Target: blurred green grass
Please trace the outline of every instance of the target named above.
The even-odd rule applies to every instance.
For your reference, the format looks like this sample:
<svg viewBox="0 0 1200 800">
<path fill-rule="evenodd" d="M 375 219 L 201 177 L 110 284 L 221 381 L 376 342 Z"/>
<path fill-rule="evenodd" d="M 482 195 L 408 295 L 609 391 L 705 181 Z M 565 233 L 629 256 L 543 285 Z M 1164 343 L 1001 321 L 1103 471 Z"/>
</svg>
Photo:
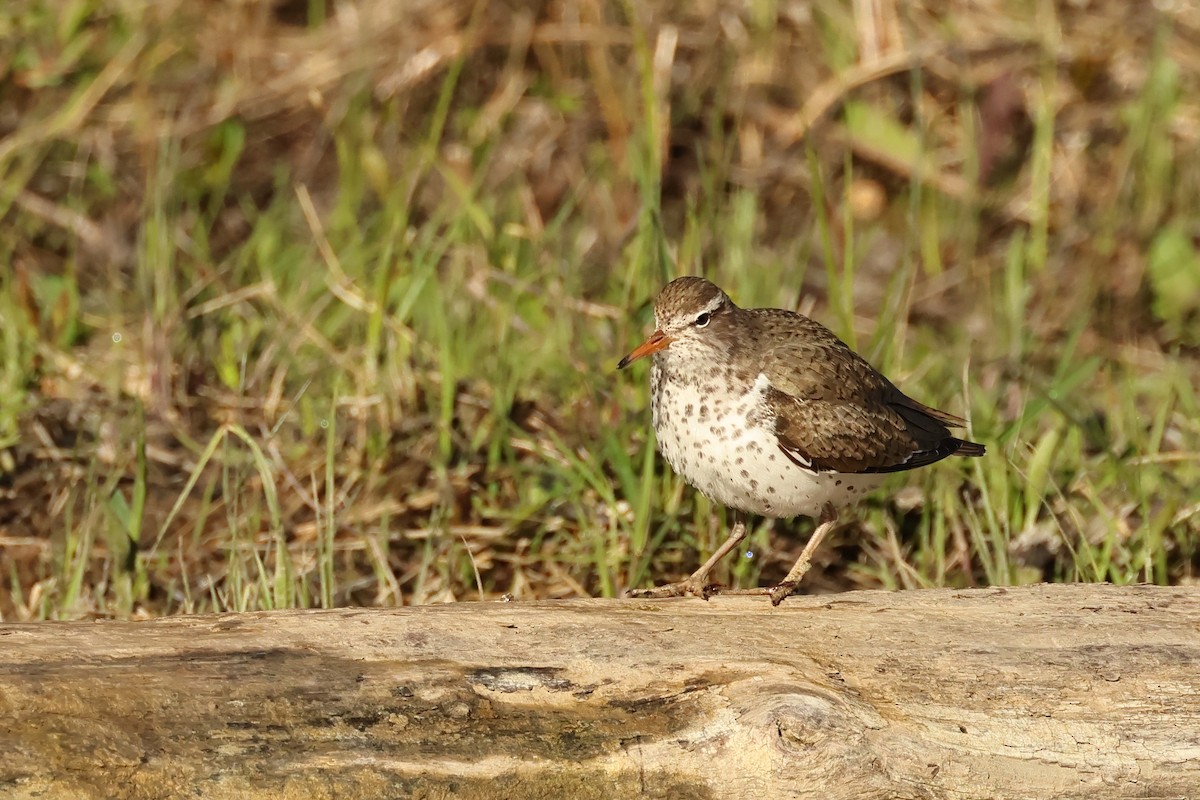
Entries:
<svg viewBox="0 0 1200 800">
<path fill-rule="evenodd" d="M 795 307 L 831 326 L 916 398 L 965 416 L 990 456 L 897 477 L 834 536 L 804 588 L 819 591 L 1067 580 L 1176 583 L 1194 580 L 1200 563 L 1200 290 L 1197 263 L 1200 117 L 1195 11 L 1126 5 L 1027 3 L 880 5 L 867 20 L 851 4 L 713 5 L 337 3 L 99 5 L 24 1 L 0 8 L 0 213 L 0 570 L 3 619 L 149 615 L 215 610 L 605 594 L 686 574 L 725 537 L 721 514 L 654 456 L 645 371 L 612 369 L 650 327 L 650 298 L 673 275 L 703 272 L 743 304 Z M 812 521 L 758 521 L 745 546 L 716 577 L 742 586 L 783 576 Z"/>
</svg>

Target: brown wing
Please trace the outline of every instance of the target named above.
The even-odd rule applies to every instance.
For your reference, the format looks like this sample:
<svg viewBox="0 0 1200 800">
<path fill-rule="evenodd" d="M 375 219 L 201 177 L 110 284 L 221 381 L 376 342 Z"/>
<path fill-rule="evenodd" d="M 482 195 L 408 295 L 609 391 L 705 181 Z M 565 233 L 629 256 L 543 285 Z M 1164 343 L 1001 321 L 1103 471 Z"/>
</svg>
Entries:
<svg viewBox="0 0 1200 800">
<path fill-rule="evenodd" d="M 879 398 L 888 389 L 895 389 L 887 379 L 822 325 L 804 316 L 775 309 L 758 310 L 758 322 L 764 334 L 760 339 L 777 341 L 774 345 L 763 352 L 761 367 L 773 387 L 788 395 L 808 400 L 823 400 L 833 402 L 849 402 L 859 397 Z M 773 337 L 771 331 L 785 328 L 791 336 Z"/>
<path fill-rule="evenodd" d="M 803 331 L 803 335 L 786 337 L 764 354 L 762 369 L 770 383 L 766 398 L 768 408 L 774 413 L 781 450 L 798 465 L 813 470 L 851 473 L 900 471 L 929 464 L 956 453 L 972 456 L 984 455 L 983 446 L 953 437 L 946 426 L 964 424 L 960 418 L 924 405 L 904 395 L 888 380 L 819 323 L 789 312 L 772 311 L 761 320 L 765 327 L 781 324 Z"/>
</svg>

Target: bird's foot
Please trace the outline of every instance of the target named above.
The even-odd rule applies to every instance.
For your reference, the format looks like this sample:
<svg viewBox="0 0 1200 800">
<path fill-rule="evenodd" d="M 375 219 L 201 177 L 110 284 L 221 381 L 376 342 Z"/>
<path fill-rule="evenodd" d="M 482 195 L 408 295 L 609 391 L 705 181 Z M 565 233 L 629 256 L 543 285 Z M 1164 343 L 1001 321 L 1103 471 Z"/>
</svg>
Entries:
<svg viewBox="0 0 1200 800">
<path fill-rule="evenodd" d="M 795 591 L 798 581 L 785 581 L 772 586 L 741 589 L 721 589 L 720 594 L 731 596 L 768 596 L 773 606 L 778 606 L 787 597 Z"/>
<path fill-rule="evenodd" d="M 711 584 L 693 577 L 688 579 L 647 589 L 630 589 L 625 592 L 625 598 L 655 599 L 692 595 L 705 600 L 721 591 L 721 587 L 717 584 Z"/>
</svg>

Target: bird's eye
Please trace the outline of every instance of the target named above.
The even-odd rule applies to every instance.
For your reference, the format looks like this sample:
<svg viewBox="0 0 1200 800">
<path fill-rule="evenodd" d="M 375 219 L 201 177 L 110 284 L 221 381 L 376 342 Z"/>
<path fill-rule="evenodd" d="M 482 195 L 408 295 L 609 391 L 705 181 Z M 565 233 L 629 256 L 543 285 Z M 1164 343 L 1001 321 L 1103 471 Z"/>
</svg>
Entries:
<svg viewBox="0 0 1200 800">
<path fill-rule="evenodd" d="M 697 316 L 694 323 L 696 327 L 704 327 L 708 325 L 712 315 L 708 312 L 703 312 Z"/>
</svg>

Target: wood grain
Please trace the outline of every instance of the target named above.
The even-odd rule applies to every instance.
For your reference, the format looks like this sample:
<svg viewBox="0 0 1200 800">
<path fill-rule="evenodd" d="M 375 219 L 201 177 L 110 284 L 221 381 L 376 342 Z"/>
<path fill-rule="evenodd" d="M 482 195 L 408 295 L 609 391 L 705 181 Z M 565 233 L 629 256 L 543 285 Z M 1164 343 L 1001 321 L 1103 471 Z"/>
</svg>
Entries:
<svg viewBox="0 0 1200 800">
<path fill-rule="evenodd" d="M 866 592 L 792 598 L 776 609 L 763 598 L 462 604 L 412 608 L 259 613 L 155 620 L 0 625 L 0 797 L 408 798 L 988 798 L 1200 797 L 1200 588 L 1047 585 L 1015 589 Z"/>
</svg>

